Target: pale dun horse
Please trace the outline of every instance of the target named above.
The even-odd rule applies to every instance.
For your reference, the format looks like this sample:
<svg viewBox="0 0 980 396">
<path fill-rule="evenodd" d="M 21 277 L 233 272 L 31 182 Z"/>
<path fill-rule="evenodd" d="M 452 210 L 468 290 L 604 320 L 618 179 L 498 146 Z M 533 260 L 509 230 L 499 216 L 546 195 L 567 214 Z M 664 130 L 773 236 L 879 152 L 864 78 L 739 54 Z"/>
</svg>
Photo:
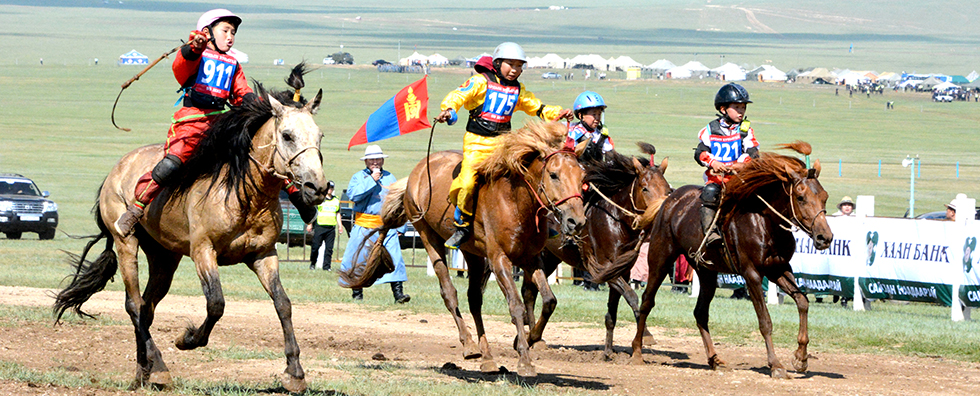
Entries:
<svg viewBox="0 0 980 396">
<path fill-rule="evenodd" d="M 537 375 L 529 354 L 528 334 L 525 328 L 525 308 L 514 280 L 513 267 L 519 267 L 534 280 L 542 295 L 554 298 L 537 256 L 543 250 L 549 234 L 549 219 L 556 222 L 558 230 L 567 237 L 577 235 L 584 226 L 585 216 L 581 194 L 584 174 L 564 124 L 553 123 L 545 124 L 531 123 L 521 129 L 502 136 L 494 153 L 476 169 L 482 180 L 479 188 L 472 238 L 461 246 L 461 251 L 469 265 L 468 301 L 480 344 L 474 343 L 458 308 L 457 294 L 447 267 L 445 241 L 453 232 L 453 205 L 448 202 L 449 188 L 462 157 L 459 151 L 438 152 L 420 161 L 404 183 L 397 183 L 389 192 L 382 210 L 383 225 L 379 241 L 384 239 L 384 234 L 410 220 L 420 234 L 439 280 L 444 303 L 456 322 L 465 359 L 482 358 L 481 372 L 498 372 L 499 368 L 491 354 L 482 318 L 483 293 L 491 272 L 506 299 L 510 315 L 517 330 L 514 347 L 519 356 L 516 373 L 524 378 Z M 368 260 L 341 274 L 352 287 L 369 284 L 392 268 L 384 247 L 374 244 Z"/>
<path fill-rule="evenodd" d="M 279 265 L 275 244 L 282 226 L 282 215 L 278 195 L 287 177 L 300 185 L 304 204 L 315 205 L 325 199 L 326 185 L 319 148 L 322 135 L 313 118 L 320 104 L 322 89 L 310 103 L 293 101 L 293 92 L 266 93 L 259 84 L 255 91 L 263 100 L 248 101 L 241 107 L 232 109 L 213 124 L 195 153 L 181 168 L 186 171 L 178 185 L 168 187 L 149 205 L 133 236 L 123 237 L 111 225 L 134 199 L 134 188 L 138 177 L 151 169 L 163 156 L 163 144 L 145 146 L 128 153 L 113 168 L 102 185 L 94 211 L 100 232 L 73 261 L 76 270 L 69 285 L 57 295 L 54 310 L 58 321 L 68 309 L 84 317 L 82 305 L 95 293 L 103 289 L 119 268 L 125 285 L 125 307 L 135 328 L 138 369 L 134 385 L 162 387 L 171 383 L 169 371 L 149 331 L 156 306 L 168 292 L 176 269 L 183 256 L 190 256 L 195 263 L 206 300 L 207 316 L 201 327 L 190 325 L 175 342 L 177 349 L 188 350 L 207 345 L 210 333 L 223 313 L 225 304 L 217 267 L 244 263 L 254 272 L 274 303 L 284 333 L 287 368 L 280 377 L 283 387 L 292 392 L 302 392 L 307 387 L 292 323 L 290 302 L 280 282 Z M 142 249 L 147 257 L 149 277 L 141 295 L 138 276 L 137 249 Z M 92 247 L 104 237 L 106 241 L 105 250 L 92 262 L 84 260 Z M 303 68 L 299 65 L 287 81 L 294 88 L 301 88 Z"/>
</svg>

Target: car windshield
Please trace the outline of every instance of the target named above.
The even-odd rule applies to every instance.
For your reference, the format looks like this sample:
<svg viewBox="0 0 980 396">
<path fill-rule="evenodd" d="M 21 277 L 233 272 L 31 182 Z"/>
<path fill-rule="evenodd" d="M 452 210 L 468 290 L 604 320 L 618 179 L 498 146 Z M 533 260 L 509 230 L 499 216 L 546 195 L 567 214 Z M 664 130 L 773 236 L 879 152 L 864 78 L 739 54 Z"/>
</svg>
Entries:
<svg viewBox="0 0 980 396">
<path fill-rule="evenodd" d="M 14 195 L 37 196 L 41 195 L 33 184 L 34 183 L 19 181 L 0 181 L 0 195 Z"/>
</svg>

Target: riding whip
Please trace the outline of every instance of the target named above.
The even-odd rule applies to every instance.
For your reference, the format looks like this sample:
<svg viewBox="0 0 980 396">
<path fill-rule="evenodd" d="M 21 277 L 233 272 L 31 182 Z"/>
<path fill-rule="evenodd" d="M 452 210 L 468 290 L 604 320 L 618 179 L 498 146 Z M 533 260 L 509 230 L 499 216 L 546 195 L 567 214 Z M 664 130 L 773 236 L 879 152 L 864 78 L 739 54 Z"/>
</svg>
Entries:
<svg viewBox="0 0 980 396">
<path fill-rule="evenodd" d="M 141 71 L 121 85 L 121 89 L 113 105 L 111 116 L 112 123 L 117 129 L 128 132 L 132 129 L 119 127 L 114 120 L 114 113 L 120 97 L 123 91 L 161 61 L 180 49 L 185 46 L 189 45 L 192 42 L 188 42 L 172 49 L 162 55 L 147 66 Z"/>
</svg>

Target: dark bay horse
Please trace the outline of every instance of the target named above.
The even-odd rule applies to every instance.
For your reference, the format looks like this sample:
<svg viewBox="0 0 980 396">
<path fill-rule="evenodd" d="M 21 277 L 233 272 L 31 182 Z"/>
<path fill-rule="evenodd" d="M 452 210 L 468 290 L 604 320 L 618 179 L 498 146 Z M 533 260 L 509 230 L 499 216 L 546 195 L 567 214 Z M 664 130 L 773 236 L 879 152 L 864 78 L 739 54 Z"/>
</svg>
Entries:
<svg viewBox="0 0 980 396">
<path fill-rule="evenodd" d="M 553 273 L 562 260 L 575 268 L 583 269 L 594 275 L 619 260 L 632 263 L 636 261 L 642 241 L 643 232 L 654 218 L 662 202 L 672 190 L 663 175 L 667 167 L 667 158 L 663 159 L 658 167 L 653 161 L 655 146 L 638 141 L 638 145 L 648 158 L 629 157 L 614 151 L 606 152 L 603 158 L 580 159 L 586 172 L 584 182 L 590 187 L 586 195 L 586 227 L 580 235 L 579 244 L 569 244 L 559 239 L 549 239 L 541 257 L 546 275 Z M 620 297 L 624 298 L 633 311 L 635 317 L 639 318 L 639 299 L 628 283 L 629 266 L 622 273 L 608 280 L 609 294 L 605 319 L 606 335 L 603 355 L 607 360 L 612 356 L 613 336 L 617 318 Z M 536 329 L 533 313 L 537 291 L 535 283 L 525 278 L 522 289 L 530 328 Z M 547 322 L 557 302 L 544 300 L 540 320 Z M 541 339 L 542 334 L 533 332 L 528 336 L 532 346 Z M 652 335 L 647 334 L 648 343 L 652 343 Z"/>
<path fill-rule="evenodd" d="M 155 308 L 168 291 L 181 257 L 190 256 L 194 261 L 207 303 L 207 317 L 200 327 L 189 326 L 175 342 L 177 349 L 188 350 L 207 345 L 210 333 L 223 312 L 225 303 L 219 278 L 218 266 L 244 263 L 254 272 L 274 303 L 284 333 L 287 368 L 280 378 L 287 391 L 300 392 L 306 388 L 305 375 L 299 360 L 300 351 L 293 331 L 290 302 L 280 282 L 279 263 L 275 246 L 283 222 L 278 196 L 287 177 L 301 186 L 305 204 L 315 205 L 325 199 L 326 185 L 319 148 L 322 135 L 313 118 L 320 104 L 322 89 L 310 103 L 294 102 L 292 92 L 266 93 L 260 84 L 255 91 L 263 100 L 248 101 L 241 107 L 235 107 L 214 122 L 195 153 L 182 167 L 185 171 L 180 183 L 166 189 L 150 204 L 134 235 L 123 237 L 111 225 L 134 199 L 134 186 L 139 176 L 150 170 L 164 156 L 163 145 L 145 146 L 128 153 L 113 168 L 102 185 L 94 210 L 100 232 L 73 261 L 76 269 L 69 285 L 57 295 L 54 310 L 58 321 L 68 309 L 84 317 L 82 305 L 95 293 L 103 289 L 119 268 L 125 285 L 125 307 L 135 328 L 138 370 L 135 385 L 165 386 L 171 382 L 170 374 L 150 333 Z M 149 276 L 141 296 L 138 277 L 137 249 L 142 249 L 147 257 Z M 107 242 L 104 250 L 93 263 L 84 260 L 92 247 L 104 237 Z M 290 81 L 295 82 L 296 68 Z"/>
<path fill-rule="evenodd" d="M 496 373 L 499 369 L 491 354 L 482 318 L 483 293 L 491 271 L 506 299 L 513 322 L 517 330 L 514 346 L 519 355 L 517 374 L 523 377 L 536 376 L 529 354 L 528 338 L 524 329 L 525 309 L 513 278 L 513 267 L 519 267 L 532 276 L 543 295 L 553 296 L 537 258 L 548 238 L 548 218 L 553 215 L 563 234 L 574 237 L 586 223 L 581 195 L 584 173 L 570 144 L 566 140 L 567 126 L 556 123 L 543 124 L 531 123 L 521 129 L 501 136 L 498 147 L 476 170 L 481 177 L 472 238 L 461 246 L 461 251 L 469 265 L 468 301 L 479 341 L 479 347 L 474 343 L 458 308 L 457 294 L 447 267 L 445 241 L 454 232 L 453 219 L 454 205 L 448 203 L 449 189 L 455 169 L 462 160 L 462 153 L 453 151 L 438 152 L 419 162 L 405 182 L 398 182 L 389 192 L 382 210 L 384 225 L 379 232 L 383 234 L 411 220 L 420 234 L 439 280 L 445 305 L 456 321 L 465 359 L 482 358 L 481 371 Z M 347 283 L 357 285 L 372 282 L 386 269 L 379 259 L 369 258 L 362 268 L 353 268 L 350 274 L 340 274 L 351 279 Z M 372 251 L 383 257 L 387 253 L 375 244 Z"/>
<path fill-rule="evenodd" d="M 632 343 L 634 364 L 643 364 L 641 339 L 649 312 L 654 307 L 656 294 L 675 259 L 683 253 L 697 272 L 701 283 L 701 289 L 694 312 L 710 367 L 714 369 L 724 368 L 725 364 L 716 353 L 708 328 L 709 308 L 717 287 L 718 272 L 737 274 L 743 277 L 758 318 L 760 330 L 766 345 L 771 376 L 775 378 L 788 378 L 787 371 L 776 357 L 771 337 L 772 325 L 762 288 L 763 276 L 779 284 L 780 288 L 794 299 L 799 312 L 798 348 L 795 353 L 793 365 L 797 372 L 805 372 L 808 367 L 807 345 L 809 341 L 807 328 L 808 300 L 798 288 L 789 263 L 796 247 L 791 229 L 797 227 L 810 235 L 817 249 L 827 249 L 834 236 L 827 222 L 825 208 L 828 194 L 817 179 L 821 169 L 818 159 L 810 170 L 798 158 L 763 152 L 759 159 L 751 161 L 724 186 L 718 223 L 727 249 L 708 252 L 709 264 L 692 260 L 704 236 L 699 220 L 700 186 L 683 186 L 669 195 L 651 226 L 648 262 L 650 278 L 642 300 L 636 335 Z M 782 146 L 807 155 L 811 152 L 809 143 L 795 142 Z"/>
</svg>

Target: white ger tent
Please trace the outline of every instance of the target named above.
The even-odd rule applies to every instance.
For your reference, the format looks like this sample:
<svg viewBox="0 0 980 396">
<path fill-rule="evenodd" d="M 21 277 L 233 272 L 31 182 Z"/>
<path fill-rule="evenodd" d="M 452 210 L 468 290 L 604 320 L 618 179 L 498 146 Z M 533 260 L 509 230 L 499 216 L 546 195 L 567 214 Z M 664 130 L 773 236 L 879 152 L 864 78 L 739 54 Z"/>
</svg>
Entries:
<svg viewBox="0 0 980 396">
<path fill-rule="evenodd" d="M 746 78 L 746 74 L 744 70 L 736 64 L 730 62 L 717 68 L 711 70 L 712 74 L 718 76 L 723 81 L 744 81 Z"/>
</svg>

